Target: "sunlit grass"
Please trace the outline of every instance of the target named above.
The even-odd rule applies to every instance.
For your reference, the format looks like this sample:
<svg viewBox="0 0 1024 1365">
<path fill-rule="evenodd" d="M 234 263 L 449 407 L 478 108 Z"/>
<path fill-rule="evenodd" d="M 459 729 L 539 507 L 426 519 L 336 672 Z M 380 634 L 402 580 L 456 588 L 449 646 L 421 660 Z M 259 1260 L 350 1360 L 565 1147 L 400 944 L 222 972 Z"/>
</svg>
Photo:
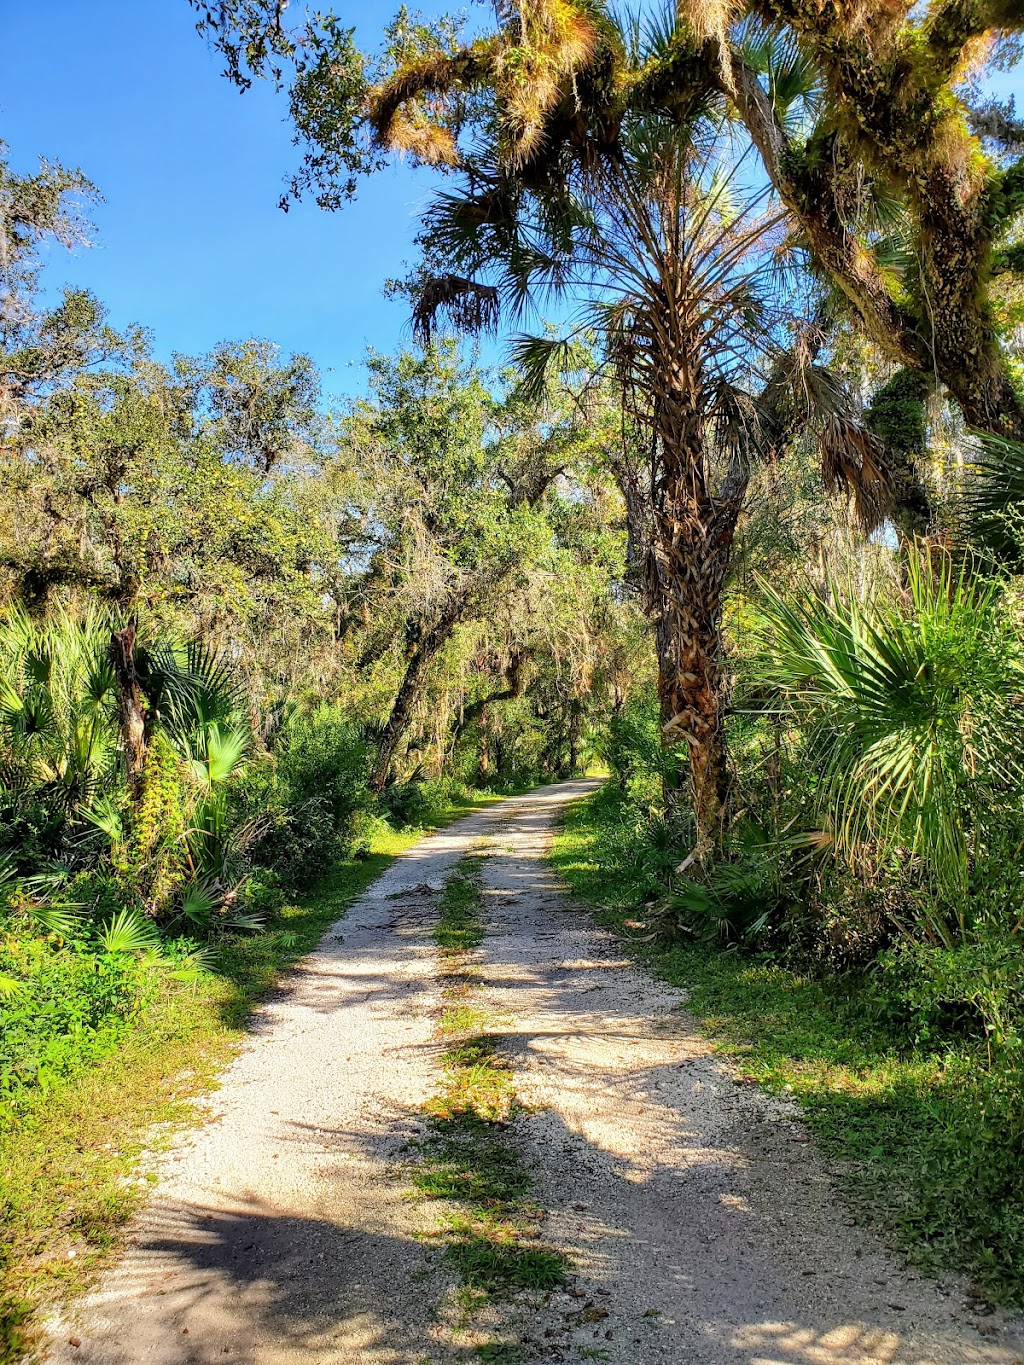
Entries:
<svg viewBox="0 0 1024 1365">
<path fill-rule="evenodd" d="M 500 1022 L 487 1012 L 485 992 L 475 991 L 474 950 L 483 939 L 485 925 L 480 912 L 482 855 L 470 855 L 455 868 L 440 897 L 438 921 L 434 931 L 445 986 L 437 1033 L 451 1041 L 441 1057 L 441 1079 L 436 1093 L 424 1108 L 431 1121 L 411 1177 L 414 1188 L 423 1196 L 449 1205 L 434 1234 L 444 1248 L 444 1257 L 459 1279 L 462 1310 L 470 1317 L 493 1296 L 523 1290 L 545 1291 L 564 1283 L 570 1264 L 561 1253 L 540 1243 L 536 1235 L 541 1212 L 531 1197 L 532 1179 L 509 1135 L 516 1112 L 514 1074 L 496 1036 Z M 510 1361 L 520 1358 L 515 1344 L 494 1340 L 478 1348 L 480 1359 Z"/>
</svg>

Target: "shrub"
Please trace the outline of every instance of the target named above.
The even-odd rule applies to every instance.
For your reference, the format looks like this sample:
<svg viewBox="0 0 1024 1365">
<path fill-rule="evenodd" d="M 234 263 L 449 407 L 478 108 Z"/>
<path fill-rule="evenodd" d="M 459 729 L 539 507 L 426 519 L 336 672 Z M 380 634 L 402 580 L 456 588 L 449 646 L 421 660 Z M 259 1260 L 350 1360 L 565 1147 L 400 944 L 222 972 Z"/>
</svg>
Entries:
<svg viewBox="0 0 1024 1365">
<path fill-rule="evenodd" d="M 273 751 L 254 762 L 236 782 L 230 795 L 236 826 L 250 823 L 255 832 L 249 853 L 254 862 L 276 870 L 284 882 L 293 887 L 307 884 L 339 858 L 350 855 L 366 836 L 359 823 L 371 804 L 367 781 L 372 753 L 353 721 L 338 707 L 322 706 L 308 712 L 293 712 L 278 732 Z"/>
<path fill-rule="evenodd" d="M 1024 659 L 1014 622 L 1004 608 L 1000 584 L 973 576 L 969 562 L 957 563 L 945 553 L 921 551 L 908 559 L 908 592 L 878 592 L 867 604 L 834 589 L 831 598 L 808 594 L 792 605 L 766 586 L 765 648 L 754 681 L 775 694 L 784 710 L 805 731 L 808 766 L 814 776 L 817 809 L 840 854 L 856 865 L 865 846 L 909 852 L 921 859 L 923 872 L 944 897 L 962 902 L 967 886 L 971 852 L 991 817 L 1018 787 L 1023 775 L 1024 715 L 1018 701 L 1024 688 Z"/>
<path fill-rule="evenodd" d="M 666 757 L 662 748 L 659 703 L 653 687 L 647 687 L 631 693 L 622 708 L 615 712 L 610 720 L 604 756 L 624 789 L 633 778 L 640 778 L 649 786 L 660 785 L 665 771 Z"/>
<path fill-rule="evenodd" d="M 35 1089 L 44 1089 L 80 1071 L 111 1050 L 156 990 L 156 973 L 135 954 L 96 952 L 87 945 L 63 941 L 60 937 L 7 932 L 0 936 L 0 974 L 6 986 L 0 997 L 0 1118 L 14 1111 Z"/>
<path fill-rule="evenodd" d="M 917 1041 L 928 1041 L 955 1027 L 985 1037 L 994 1060 L 1008 1065 L 1024 1063 L 1024 960 L 1020 936 L 992 934 L 951 948 L 907 940 L 881 956 L 880 965 L 885 995 L 911 1021 Z"/>
<path fill-rule="evenodd" d="M 397 824 L 413 828 L 427 827 L 439 822 L 455 801 L 469 798 L 470 788 L 458 779 L 446 776 L 416 780 L 395 784 L 381 793 L 381 802 L 389 818 Z"/>
</svg>

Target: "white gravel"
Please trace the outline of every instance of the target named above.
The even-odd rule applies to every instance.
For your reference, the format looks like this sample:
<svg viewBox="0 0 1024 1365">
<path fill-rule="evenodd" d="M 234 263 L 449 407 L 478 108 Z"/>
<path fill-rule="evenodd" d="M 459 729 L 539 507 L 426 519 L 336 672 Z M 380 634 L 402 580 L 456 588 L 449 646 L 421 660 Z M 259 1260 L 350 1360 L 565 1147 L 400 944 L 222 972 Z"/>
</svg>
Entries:
<svg viewBox="0 0 1024 1365">
<path fill-rule="evenodd" d="M 210 1120 L 161 1158 L 155 1197 L 136 1222 L 126 1254 L 72 1313 L 50 1323 L 48 1360 L 76 1365 L 295 1365 L 418 1365 L 479 1359 L 470 1346 L 454 1344 L 436 1312 L 450 1284 L 421 1239 L 429 1213 L 403 1186 L 400 1163 L 437 1079 L 432 896 L 454 861 L 485 838 L 492 855 L 485 865 L 487 933 L 480 966 L 492 1014 L 506 1018 L 520 1097 L 533 1109 L 511 1132 L 535 1169 L 537 1199 L 549 1210 L 543 1236 L 572 1255 L 579 1269 L 566 1292 L 509 1310 L 521 1322 L 525 1360 L 607 1360 L 619 1365 L 971 1365 L 1011 1365 L 1024 1355 L 1024 1332 L 998 1314 L 975 1320 L 959 1283 L 925 1281 L 888 1257 L 875 1237 L 851 1222 L 792 1109 L 733 1079 L 681 1008 L 683 997 L 622 960 L 620 945 L 565 903 L 544 858 L 554 816 L 593 784 L 578 782 L 549 787 L 476 814 L 423 841 L 394 864 L 255 1015 L 251 1038 L 210 1103 Z"/>
</svg>

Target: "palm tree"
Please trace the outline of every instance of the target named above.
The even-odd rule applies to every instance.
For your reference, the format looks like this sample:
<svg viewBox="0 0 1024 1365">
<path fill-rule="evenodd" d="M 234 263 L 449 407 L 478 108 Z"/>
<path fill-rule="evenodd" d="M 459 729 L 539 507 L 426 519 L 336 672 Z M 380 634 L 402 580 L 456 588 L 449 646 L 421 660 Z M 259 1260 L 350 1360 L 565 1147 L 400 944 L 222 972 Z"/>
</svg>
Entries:
<svg viewBox="0 0 1024 1365">
<path fill-rule="evenodd" d="M 424 274 L 415 282 L 414 324 L 425 341 L 442 317 L 459 330 L 481 330 L 556 295 L 581 308 L 577 327 L 561 340 L 521 341 L 517 355 L 539 389 L 545 370 L 569 363 L 581 332 L 597 330 L 624 392 L 638 458 L 617 460 L 650 613 L 656 622 L 666 743 L 687 746 L 700 856 L 715 844 L 723 824 L 726 787 L 721 629 L 722 594 L 752 457 L 783 448 L 794 422 L 805 423 L 808 394 L 826 390 L 833 420 L 819 427 L 835 475 L 859 484 L 863 507 L 882 494 L 879 445 L 853 424 L 840 390 L 813 367 L 813 346 L 788 357 L 781 298 L 773 299 L 766 281 L 784 220 L 766 179 L 728 138 L 726 88 L 739 92 L 722 67 L 725 15 L 715 58 L 677 11 L 647 26 L 620 22 L 602 0 L 501 0 L 497 31 L 461 47 L 450 29 L 399 23 L 391 30 L 391 75 L 361 95 L 363 114 L 339 88 L 327 122 L 302 98 L 306 135 L 330 154 L 309 163 L 311 182 L 360 160 L 356 144 L 360 118 L 369 126 L 371 144 L 445 169 L 458 188 L 438 195 L 423 221 Z M 744 47 L 744 66 L 774 117 L 796 128 L 812 107 L 816 73 L 797 49 L 750 40 Z M 323 91 L 320 75 L 307 65 L 304 89 Z M 347 47 L 331 69 L 354 74 Z M 275 50 L 289 42 L 279 27 L 269 39 Z"/>
<path fill-rule="evenodd" d="M 187 861 L 187 816 L 200 826 L 228 777 L 241 764 L 252 738 L 238 685 L 225 665 L 199 643 L 183 644 L 144 633 L 139 641 L 135 622 L 119 630 L 109 614 L 94 607 L 79 618 L 60 610 L 41 620 L 15 607 L 0 620 L 0 802 L 5 828 L 0 847 L 28 872 L 46 858 L 74 859 L 84 854 L 90 833 L 102 832 L 121 871 L 136 882 L 155 914 Z"/>
<path fill-rule="evenodd" d="M 632 556 L 656 631 L 664 743 L 687 750 L 698 859 L 703 861 L 720 841 L 726 816 L 728 773 L 724 731 L 725 695 L 721 622 L 724 590 L 753 460 L 781 455 L 795 431 L 813 419 L 831 479 L 856 490 L 860 511 L 869 524 L 878 521 L 887 496 L 879 443 L 858 425 L 840 384 L 815 362 L 816 347 L 794 343 L 793 300 L 785 296 L 775 266 L 784 220 L 766 187 L 749 184 L 749 161 L 732 150 L 711 107 L 694 107 L 685 127 L 677 117 L 644 116 L 622 121 L 614 158 L 583 155 L 554 181 L 537 184 L 486 152 L 464 166 L 465 192 L 440 194 L 426 213 L 422 246 L 433 273 L 419 284 L 414 319 L 427 336 L 441 313 L 461 326 L 486 325 L 502 303 L 516 310 L 545 296 L 572 300 L 577 310 L 563 337 L 520 337 L 514 348 L 528 390 L 540 391 L 549 370 L 575 366 L 583 339 L 596 333 L 625 401 L 629 440 L 608 449 L 628 510 Z M 668 44 L 673 33 L 653 32 L 651 43 Z"/>
<path fill-rule="evenodd" d="M 695 107 L 712 98 L 744 124 L 765 174 L 800 228 L 807 250 L 864 332 L 892 364 L 945 383 L 972 428 L 1024 440 L 1024 409 L 992 316 L 1000 274 L 1011 279 L 1024 268 L 1019 236 L 1024 168 L 1013 107 L 970 108 L 967 75 L 1012 46 L 1024 27 L 1020 0 L 889 0 L 882 6 L 803 0 L 670 0 L 662 30 L 668 40 L 638 50 L 607 0 L 496 0 L 496 30 L 463 45 L 452 23 L 423 24 L 403 11 L 387 29 L 383 63 L 371 64 L 334 13 L 309 16 L 300 32 L 283 25 L 281 0 L 189 0 L 226 61 L 228 76 L 245 89 L 260 75 L 289 86 L 298 142 L 307 149 L 292 192 L 312 191 L 326 208 L 352 197 L 358 177 L 380 168 L 382 147 L 447 169 L 466 166 L 463 134 L 489 122 L 500 161 L 521 185 L 533 188 L 562 180 L 566 164 L 616 158 L 623 128 L 636 116 L 667 117 L 686 125 Z M 874 216 L 881 202 L 896 205 L 905 221 L 907 251 L 899 263 L 889 255 Z M 792 119 L 787 84 L 794 72 L 815 98 L 806 118 Z M 450 284 L 469 310 L 488 303 L 454 281 Z M 771 51 L 791 52 L 782 81 L 772 70 Z"/>
</svg>

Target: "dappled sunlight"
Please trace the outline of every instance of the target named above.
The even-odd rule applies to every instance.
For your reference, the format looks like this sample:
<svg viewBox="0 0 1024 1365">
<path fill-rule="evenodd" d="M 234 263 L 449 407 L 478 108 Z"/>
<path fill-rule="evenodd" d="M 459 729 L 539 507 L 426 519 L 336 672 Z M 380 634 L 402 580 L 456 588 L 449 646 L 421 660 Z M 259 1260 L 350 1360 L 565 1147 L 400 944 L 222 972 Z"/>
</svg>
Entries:
<svg viewBox="0 0 1024 1365">
<path fill-rule="evenodd" d="M 566 907 L 544 862 L 552 803 L 591 785 L 568 784 L 536 805 L 517 799 L 507 824 L 488 811 L 427 842 L 430 853 L 392 869 L 265 1008 L 263 1024 L 221 1092 L 220 1121 L 201 1131 L 170 1168 L 159 1203 L 139 1220 L 127 1258 L 90 1302 L 74 1353 L 57 1348 L 54 1365 L 207 1365 L 234 1358 L 256 1365 L 418 1365 L 481 1359 L 457 1320 L 458 1274 L 444 1258 L 443 1220 L 466 1212 L 459 1197 L 408 1187 L 450 1040 L 437 1036 L 441 998 L 430 934 L 440 887 L 458 858 L 480 848 L 484 937 L 467 959 L 467 985 L 490 1046 L 510 1064 L 518 1103 L 498 1125 L 510 1156 L 529 1172 L 529 1234 L 570 1268 L 565 1283 L 518 1306 L 533 1359 L 709 1365 L 1012 1365 L 1001 1348 L 969 1347 L 929 1288 L 908 1289 L 875 1239 L 842 1223 L 829 1180 L 792 1105 L 735 1082 L 681 1008 L 682 996 L 622 958 L 620 944 Z"/>
<path fill-rule="evenodd" d="M 526 1113 L 517 1126 L 548 1210 L 546 1234 L 573 1254 L 583 1286 L 609 1296 L 598 1308 L 615 1328 L 606 1335 L 601 1322 L 574 1338 L 617 1358 L 715 1365 L 919 1365 L 1014 1360 L 999 1348 L 969 1345 L 944 1304 L 927 1286 L 909 1293 L 877 1240 L 846 1217 L 794 1104 L 737 1082 L 684 1009 L 685 994 L 650 977 L 622 956 L 621 943 L 567 908 L 545 860 L 548 833 L 544 820 L 519 816 L 485 862 L 483 907 L 490 920 L 477 969 L 490 1003 L 511 1021 L 492 1037 L 512 1059 Z"/>
<path fill-rule="evenodd" d="M 731 1342 L 748 1360 L 750 1365 L 888 1365 L 896 1360 L 901 1348 L 900 1337 L 895 1333 L 866 1327 L 862 1324 L 846 1324 L 821 1332 L 803 1327 L 793 1322 L 767 1322 L 740 1329 Z M 915 1364 L 925 1365 L 924 1360 L 915 1354 Z"/>
</svg>

